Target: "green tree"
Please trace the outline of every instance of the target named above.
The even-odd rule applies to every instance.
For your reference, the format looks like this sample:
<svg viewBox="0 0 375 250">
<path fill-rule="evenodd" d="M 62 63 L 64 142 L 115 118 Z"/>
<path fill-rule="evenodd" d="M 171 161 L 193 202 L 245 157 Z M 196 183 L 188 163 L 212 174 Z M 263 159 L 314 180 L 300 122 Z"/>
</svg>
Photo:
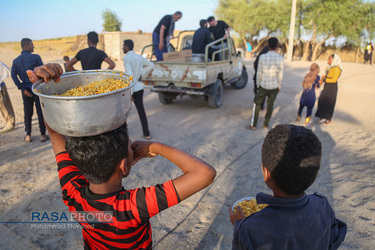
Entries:
<svg viewBox="0 0 375 250">
<path fill-rule="evenodd" d="M 104 31 L 110 32 L 115 31 L 121 31 L 122 22 L 120 20 L 115 12 L 110 10 L 107 7 L 102 13 L 103 23 L 103 27 Z"/>
<path fill-rule="evenodd" d="M 221 19 L 223 20 L 238 33 L 244 45 L 249 41 L 251 44 L 252 37 L 256 34 L 257 30 L 254 26 L 252 20 L 253 22 L 253 17 L 251 11 L 249 11 L 251 7 L 250 1 L 246 0 L 219 0 L 218 7 L 215 14 L 217 19 Z M 239 15 L 243 18 L 238 18 Z"/>
<path fill-rule="evenodd" d="M 361 12 L 359 13 L 361 19 L 357 21 L 361 24 L 361 30 L 360 28 L 361 33 L 359 34 L 361 37 L 362 42 L 368 43 L 366 42 L 373 40 L 375 36 L 375 3 L 373 2 L 365 2 L 361 9 L 360 10 Z"/>
<path fill-rule="evenodd" d="M 240 36 L 244 43 L 249 42 L 253 45 L 253 51 L 257 51 L 259 48 L 264 46 L 264 44 L 271 34 L 277 34 L 278 37 L 283 37 L 282 41 L 288 41 L 285 39 L 289 31 L 290 16 L 291 0 L 219 0 L 219 3 L 215 13 L 218 18 L 226 21 L 230 27 L 234 29 Z M 257 47 L 252 44 L 255 37 L 259 37 L 262 34 L 266 34 L 258 42 Z"/>
<path fill-rule="evenodd" d="M 357 44 L 360 39 L 362 31 L 365 27 L 365 9 L 366 3 L 360 0 L 327 0 L 323 1 L 319 0 L 310 0 L 306 2 L 306 6 L 304 14 L 304 20 L 303 25 L 305 30 L 309 31 L 311 35 L 311 41 L 313 41 L 313 49 L 312 60 L 315 60 L 319 49 L 328 39 L 342 37 Z"/>
<path fill-rule="evenodd" d="M 266 28 L 274 32 L 275 33 L 282 44 L 285 44 L 286 54 L 288 51 L 290 26 L 291 18 L 292 0 L 278 0 L 274 3 L 272 4 L 271 2 L 272 9 L 271 14 L 269 18 L 274 21 L 273 22 L 273 26 L 270 26 Z M 298 22 L 298 11 L 296 14 L 296 25 Z M 295 43 L 295 41 L 297 40 L 293 39 Z M 295 45 L 294 43 L 293 46 Z"/>
<path fill-rule="evenodd" d="M 321 46 L 330 38 L 342 38 L 346 39 L 348 44 L 353 44 L 361 48 L 365 40 L 370 41 L 375 37 L 375 3 L 364 0 L 297 0 L 298 7 L 296 19 L 296 37 L 295 42 L 299 41 L 303 38 L 307 39 L 303 59 L 307 59 L 308 51 L 308 41 L 313 41 L 313 54 L 312 59 L 315 59 Z M 257 51 L 271 35 L 279 37 L 277 38 L 288 47 L 288 40 L 292 0 L 219 0 L 215 15 L 219 18 L 225 20 L 240 36 L 244 43 L 248 42 L 252 43 L 253 51 Z M 259 40 L 258 46 L 254 46 L 254 39 L 256 36 Z M 263 35 L 259 41 L 261 34 Z"/>
</svg>

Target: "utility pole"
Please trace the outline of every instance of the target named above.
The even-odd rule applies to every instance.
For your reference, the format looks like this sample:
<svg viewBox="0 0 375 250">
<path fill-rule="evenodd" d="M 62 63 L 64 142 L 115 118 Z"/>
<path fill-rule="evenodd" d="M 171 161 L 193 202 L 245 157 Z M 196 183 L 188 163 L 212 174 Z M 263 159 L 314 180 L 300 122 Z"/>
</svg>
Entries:
<svg viewBox="0 0 375 250">
<path fill-rule="evenodd" d="M 290 27 L 289 42 L 287 56 L 287 62 L 291 62 L 292 61 L 293 53 L 294 38 L 295 24 L 296 10 L 297 0 L 293 0 L 292 4 L 291 17 Z"/>
</svg>

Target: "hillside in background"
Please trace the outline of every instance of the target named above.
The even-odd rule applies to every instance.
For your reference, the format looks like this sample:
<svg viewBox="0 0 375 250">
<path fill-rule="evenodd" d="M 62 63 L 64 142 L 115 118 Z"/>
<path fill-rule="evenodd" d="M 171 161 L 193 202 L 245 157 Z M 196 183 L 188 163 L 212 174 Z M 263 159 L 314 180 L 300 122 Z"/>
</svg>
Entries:
<svg viewBox="0 0 375 250">
<path fill-rule="evenodd" d="M 87 46 L 85 34 L 80 36 L 74 36 L 58 38 L 51 39 L 37 40 L 33 40 L 35 48 L 35 53 L 42 52 L 51 52 L 59 54 L 74 55 L 78 51 L 83 48 Z M 0 44 L 0 48 L 10 49 L 15 52 L 21 51 L 20 42 L 4 42 Z M 103 46 L 101 42 L 98 47 Z"/>
<path fill-rule="evenodd" d="M 44 53 L 49 54 L 53 57 L 60 58 L 61 56 L 61 61 L 64 55 L 68 55 L 70 58 L 75 56 L 75 55 L 79 50 L 87 47 L 86 35 L 80 35 L 76 36 L 64 37 L 59 38 L 39 40 L 34 40 L 35 52 L 36 54 L 40 53 Z M 331 46 L 327 47 L 322 46 L 321 50 L 318 52 L 317 59 L 320 60 L 326 60 L 330 54 L 337 54 L 341 57 L 342 61 L 349 62 L 354 62 L 363 63 L 363 54 L 362 50 L 356 48 L 348 47 L 336 48 Z M 12 50 L 12 52 L 19 53 L 21 50 L 20 46 L 20 42 L 4 42 L 0 44 L 0 49 Z M 238 49 L 242 50 L 242 54 L 248 57 L 252 57 L 257 55 L 257 51 L 250 53 L 245 53 L 245 49 L 241 41 L 236 45 Z M 299 60 L 302 56 L 303 52 L 303 48 L 295 46 L 294 51 L 294 60 Z M 104 35 L 100 33 L 98 48 L 104 50 Z M 237 43 L 238 39 L 235 39 L 236 43 Z"/>
</svg>

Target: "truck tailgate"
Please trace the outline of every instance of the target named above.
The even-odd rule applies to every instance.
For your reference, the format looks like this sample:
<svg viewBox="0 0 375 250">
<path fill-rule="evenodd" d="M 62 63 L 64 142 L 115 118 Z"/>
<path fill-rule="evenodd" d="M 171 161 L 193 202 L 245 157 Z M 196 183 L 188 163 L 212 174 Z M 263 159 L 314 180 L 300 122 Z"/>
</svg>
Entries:
<svg viewBox="0 0 375 250">
<path fill-rule="evenodd" d="M 142 82 L 154 82 L 153 85 L 162 86 L 167 86 L 172 83 L 179 87 L 187 87 L 189 83 L 201 83 L 203 86 L 207 78 L 206 67 L 207 65 L 204 63 L 200 63 L 168 62 L 154 62 L 155 66 L 153 70 L 146 75 L 142 75 Z"/>
</svg>

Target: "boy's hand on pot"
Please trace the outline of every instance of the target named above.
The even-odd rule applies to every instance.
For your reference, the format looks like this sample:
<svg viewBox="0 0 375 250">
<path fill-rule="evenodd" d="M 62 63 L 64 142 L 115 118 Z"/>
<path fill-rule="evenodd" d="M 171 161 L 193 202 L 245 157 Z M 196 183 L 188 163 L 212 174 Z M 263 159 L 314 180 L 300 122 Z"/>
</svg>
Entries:
<svg viewBox="0 0 375 250">
<path fill-rule="evenodd" d="M 241 220 L 245 218 L 244 214 L 241 207 L 239 206 L 237 206 L 236 209 L 237 212 L 234 212 L 230 206 L 229 211 L 230 220 L 232 224 L 233 226 L 234 224 L 237 220 Z"/>
<path fill-rule="evenodd" d="M 46 83 L 53 79 L 56 81 L 60 81 L 60 75 L 63 74 L 63 70 L 59 64 L 55 63 L 51 63 L 36 67 L 34 69 L 34 71 L 30 70 L 27 70 L 26 74 L 27 73 L 30 80 L 33 83 L 40 79 L 43 79 Z"/>
</svg>

